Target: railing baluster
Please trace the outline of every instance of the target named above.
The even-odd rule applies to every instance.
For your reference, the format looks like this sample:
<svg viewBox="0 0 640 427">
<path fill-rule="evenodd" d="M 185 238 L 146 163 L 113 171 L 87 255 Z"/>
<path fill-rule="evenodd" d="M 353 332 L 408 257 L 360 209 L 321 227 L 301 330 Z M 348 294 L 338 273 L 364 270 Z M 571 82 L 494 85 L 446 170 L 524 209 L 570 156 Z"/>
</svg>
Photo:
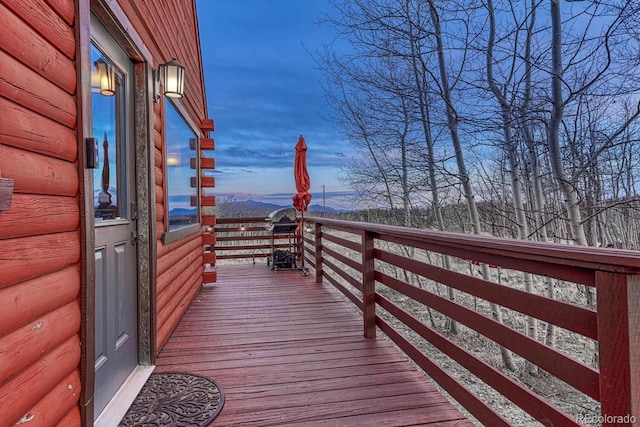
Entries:
<svg viewBox="0 0 640 427">
<path fill-rule="evenodd" d="M 600 272 L 596 272 L 598 331 L 600 374 L 600 382 L 601 408 L 603 425 L 637 425 L 640 421 L 640 276 Z"/>
<path fill-rule="evenodd" d="M 364 230 L 361 235 L 362 237 L 362 290 L 363 304 L 364 336 L 367 338 L 376 338 L 375 311 L 375 270 L 374 247 L 374 235 Z"/>
<path fill-rule="evenodd" d="M 316 221 L 314 230 L 315 246 L 315 277 L 316 283 L 322 283 L 323 279 L 323 268 L 322 237 L 322 224 Z"/>
</svg>

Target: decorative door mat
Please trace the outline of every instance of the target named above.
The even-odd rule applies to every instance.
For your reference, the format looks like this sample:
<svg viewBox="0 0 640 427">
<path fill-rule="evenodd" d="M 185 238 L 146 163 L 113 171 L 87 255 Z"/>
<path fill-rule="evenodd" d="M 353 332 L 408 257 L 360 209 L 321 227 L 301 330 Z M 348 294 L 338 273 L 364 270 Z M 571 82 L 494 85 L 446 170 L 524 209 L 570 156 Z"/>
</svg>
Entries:
<svg viewBox="0 0 640 427">
<path fill-rule="evenodd" d="M 207 426 L 214 420 L 221 410 L 225 401 L 224 391 L 212 380 L 202 376 L 184 373 L 171 372 L 167 373 L 152 373 L 133 403 L 120 423 L 119 427 L 142 426 L 179 426 L 202 427 Z"/>
</svg>

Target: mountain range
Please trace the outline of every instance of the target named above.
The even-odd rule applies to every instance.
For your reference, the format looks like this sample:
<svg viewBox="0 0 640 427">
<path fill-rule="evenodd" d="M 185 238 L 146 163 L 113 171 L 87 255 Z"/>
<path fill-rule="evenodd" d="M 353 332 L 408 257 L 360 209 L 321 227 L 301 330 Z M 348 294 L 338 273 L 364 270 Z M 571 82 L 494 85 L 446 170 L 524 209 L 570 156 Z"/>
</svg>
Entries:
<svg viewBox="0 0 640 427">
<path fill-rule="evenodd" d="M 292 208 L 291 204 L 287 206 L 252 200 L 247 200 L 243 201 L 226 201 L 218 204 L 219 216 L 228 217 L 263 215 L 267 216 L 273 211 L 285 208 Z M 329 207 L 324 208 L 320 204 L 309 205 L 309 212 L 321 213 L 324 212 L 330 212 L 335 213 L 344 211 Z M 194 212 L 193 208 L 188 209 L 182 208 L 175 208 L 170 210 L 170 216 L 186 215 L 190 215 Z"/>
</svg>

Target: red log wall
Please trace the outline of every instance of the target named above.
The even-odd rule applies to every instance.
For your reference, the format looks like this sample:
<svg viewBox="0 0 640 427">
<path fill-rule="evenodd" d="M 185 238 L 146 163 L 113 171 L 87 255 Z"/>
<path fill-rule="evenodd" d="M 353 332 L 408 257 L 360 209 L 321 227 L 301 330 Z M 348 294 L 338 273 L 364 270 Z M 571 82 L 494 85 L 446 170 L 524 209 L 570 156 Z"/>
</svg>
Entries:
<svg viewBox="0 0 640 427">
<path fill-rule="evenodd" d="M 0 426 L 11 425 L 21 420 L 37 425 L 79 425 L 80 362 L 80 261 L 78 151 L 76 132 L 76 90 L 74 16 L 74 0 L 59 0 L 49 3 L 38 0 L 0 0 L 0 176 L 14 180 L 14 191 L 11 209 L 0 214 Z"/>
<path fill-rule="evenodd" d="M 29 425 L 81 425 L 81 413 L 78 405 L 82 380 L 80 370 L 81 279 L 80 186 L 78 163 L 77 113 L 76 40 L 75 2 L 88 0 L 0 0 L 0 177 L 14 180 L 14 190 L 11 210 L 0 212 L 0 426 L 29 421 Z M 157 272 L 156 351 L 161 348 L 202 283 L 202 237 L 200 232 L 165 246 L 160 239 L 165 229 L 164 172 L 164 110 L 161 103 L 154 105 L 154 128 L 153 137 L 155 168 L 151 172 L 156 211 L 152 213 L 157 231 Z M 182 110 L 197 126 L 207 117 L 195 4 L 181 0 L 158 0 L 151 2 L 118 0 L 119 6 L 135 29 L 153 58 L 153 69 L 175 57 L 187 68 L 186 96 L 178 102 Z"/>
</svg>

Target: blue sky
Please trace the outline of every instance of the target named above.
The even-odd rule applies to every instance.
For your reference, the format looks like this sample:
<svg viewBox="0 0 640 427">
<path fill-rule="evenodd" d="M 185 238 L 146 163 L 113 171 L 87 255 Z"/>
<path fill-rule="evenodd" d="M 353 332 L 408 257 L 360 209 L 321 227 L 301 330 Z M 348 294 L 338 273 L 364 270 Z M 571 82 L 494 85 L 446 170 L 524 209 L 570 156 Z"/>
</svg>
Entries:
<svg viewBox="0 0 640 427">
<path fill-rule="evenodd" d="M 308 165 L 314 204 L 322 204 L 322 186 L 326 189 L 328 206 L 341 207 L 345 205 L 336 195 L 348 191 L 338 180 L 338 164 L 351 156 L 351 148 L 343 139 L 335 125 L 326 119 L 331 114 L 322 89 L 323 74 L 318 71 L 309 52 L 316 52 L 333 39 L 333 29 L 316 23 L 323 12 L 333 13 L 327 0 L 197 0 L 199 22 L 209 116 L 215 119 L 216 194 L 221 197 L 231 193 L 247 198 L 281 204 L 290 204 L 294 193 L 293 166 L 294 147 L 300 134 L 304 135 L 308 148 Z"/>
</svg>

